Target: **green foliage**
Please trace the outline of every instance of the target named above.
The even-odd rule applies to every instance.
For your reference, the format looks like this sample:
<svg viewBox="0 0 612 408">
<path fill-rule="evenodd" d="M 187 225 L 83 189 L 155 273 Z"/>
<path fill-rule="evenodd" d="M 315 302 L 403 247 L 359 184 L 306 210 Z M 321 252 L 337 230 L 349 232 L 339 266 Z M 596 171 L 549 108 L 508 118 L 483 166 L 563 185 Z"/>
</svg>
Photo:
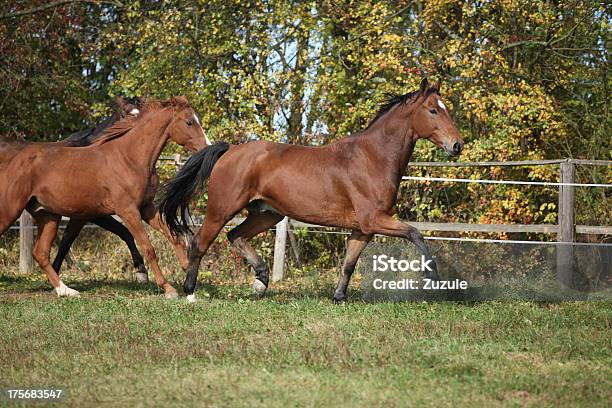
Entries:
<svg viewBox="0 0 612 408">
<path fill-rule="evenodd" d="M 122 62 L 115 57 L 109 65 L 100 55 L 107 55 L 113 51 L 106 49 L 99 43 L 99 33 L 102 27 L 118 18 L 115 8 L 89 2 L 73 6 L 69 5 L 46 9 L 36 13 L 29 13 L 19 17 L 0 17 L 0 135 L 15 135 L 31 140 L 52 141 L 84 128 L 94 103 L 107 100 L 108 86 L 117 70 L 122 68 Z M 33 0 L 16 3 L 2 8 L 2 12 L 28 10 L 32 7 L 44 5 L 45 1 Z"/>
</svg>

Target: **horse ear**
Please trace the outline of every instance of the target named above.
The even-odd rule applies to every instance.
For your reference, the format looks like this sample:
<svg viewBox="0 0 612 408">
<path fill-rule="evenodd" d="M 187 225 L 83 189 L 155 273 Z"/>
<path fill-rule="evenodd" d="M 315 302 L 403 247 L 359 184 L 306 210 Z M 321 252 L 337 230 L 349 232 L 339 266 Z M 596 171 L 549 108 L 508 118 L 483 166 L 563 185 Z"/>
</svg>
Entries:
<svg viewBox="0 0 612 408">
<path fill-rule="evenodd" d="M 189 105 L 189 103 L 187 99 L 183 96 L 173 96 L 171 99 L 171 101 L 172 105 L 181 108 L 188 107 Z"/>
<path fill-rule="evenodd" d="M 115 99 L 116 109 L 117 107 L 118 112 L 125 111 L 125 106 L 128 102 L 122 97 L 121 96 L 117 96 Z"/>
<path fill-rule="evenodd" d="M 441 86 L 441 81 L 442 80 L 438 79 L 433 87 L 436 91 L 439 95 L 440 94 Z"/>
<path fill-rule="evenodd" d="M 125 118 L 126 115 L 128 111 L 129 105 L 128 107 L 129 103 L 122 97 L 118 95 L 115 99 L 116 109 L 115 107 L 116 112 L 121 118 Z"/>
<path fill-rule="evenodd" d="M 421 94 L 425 93 L 425 92 L 429 87 L 429 83 L 427 77 L 424 77 L 421 82 L 419 92 Z"/>
</svg>

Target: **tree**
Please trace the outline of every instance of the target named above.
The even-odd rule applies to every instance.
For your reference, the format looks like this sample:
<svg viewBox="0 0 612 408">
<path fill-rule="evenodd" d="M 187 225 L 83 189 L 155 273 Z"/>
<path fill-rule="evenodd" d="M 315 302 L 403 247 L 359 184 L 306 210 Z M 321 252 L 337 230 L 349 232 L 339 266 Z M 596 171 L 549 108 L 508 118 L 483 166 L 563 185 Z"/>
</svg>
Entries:
<svg viewBox="0 0 612 408">
<path fill-rule="evenodd" d="M 443 94 L 467 143 L 462 160 L 512 160 L 575 157 L 609 159 L 612 154 L 610 139 L 608 55 L 610 7 L 594 1 L 531 2 L 526 0 L 489 2 L 449 0 L 412 1 L 344 0 L 272 0 L 228 1 L 175 0 L 140 2 L 70 2 L 18 17 L 0 18 L 2 92 L 0 133 L 15 131 L 48 139 L 82 126 L 103 112 L 110 95 L 166 97 L 184 93 L 200 113 L 203 125 L 213 140 L 237 142 L 259 139 L 318 145 L 363 129 L 373 116 L 380 101 L 386 92 L 406 93 L 416 88 L 423 75 L 443 79 Z M 408 219 L 533 223 L 555 221 L 557 189 L 515 186 L 431 185 L 416 182 L 404 185 L 398 211 Z M 428 175 L 529 180 L 556 180 L 558 168 L 428 169 Z M 599 190 L 580 191 L 579 222 L 609 222 L 610 200 Z M 446 160 L 445 154 L 429 143 L 420 143 L 415 153 L 415 160 Z M 579 168 L 579 177 L 604 182 L 612 177 L 611 170 Z M 10 12 L 41 7 L 45 2 L 32 0 L 10 7 Z M 424 174 L 425 169 L 414 169 L 412 174 Z"/>
<path fill-rule="evenodd" d="M 0 14 L 0 134 L 20 134 L 31 140 L 55 140 L 85 126 L 88 121 L 91 106 L 96 102 L 108 102 L 107 88 L 114 75 L 122 66 L 119 60 L 113 59 L 113 66 L 105 65 L 100 55 L 111 51 L 95 47 L 98 42 L 98 34 L 103 25 L 118 19 L 117 9 L 102 2 L 48 2 L 37 0 L 14 3 Z"/>
</svg>

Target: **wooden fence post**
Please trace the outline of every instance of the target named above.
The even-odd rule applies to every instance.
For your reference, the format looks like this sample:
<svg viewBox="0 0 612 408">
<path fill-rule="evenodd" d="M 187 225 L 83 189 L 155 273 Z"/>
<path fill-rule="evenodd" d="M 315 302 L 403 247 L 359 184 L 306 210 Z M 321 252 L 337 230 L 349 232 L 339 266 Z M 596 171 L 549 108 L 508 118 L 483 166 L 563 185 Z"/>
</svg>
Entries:
<svg viewBox="0 0 612 408">
<path fill-rule="evenodd" d="M 175 168 L 177 172 L 180 170 L 181 162 L 181 154 L 179 153 L 175 153 L 173 156 L 173 157 Z"/>
<path fill-rule="evenodd" d="M 274 253 L 274 258 L 272 279 L 274 283 L 275 282 L 282 280 L 284 276 L 284 266 L 288 224 L 288 217 L 284 217 L 276 226 L 276 231 Z"/>
<path fill-rule="evenodd" d="M 20 273 L 32 273 L 34 270 L 33 250 L 34 240 L 34 221 L 32 216 L 27 211 L 23 211 L 20 217 L 20 269 Z"/>
<path fill-rule="evenodd" d="M 575 200 L 575 186 L 559 186 L 558 220 L 559 224 L 558 230 L 557 241 L 570 243 L 575 241 L 575 216 L 574 212 Z M 573 245 L 562 244 L 557 246 L 556 256 L 557 264 L 557 277 L 558 281 L 567 287 L 573 287 L 574 279 L 574 249 Z M 560 164 L 560 179 L 561 183 L 575 183 L 575 166 L 570 158 Z"/>
</svg>

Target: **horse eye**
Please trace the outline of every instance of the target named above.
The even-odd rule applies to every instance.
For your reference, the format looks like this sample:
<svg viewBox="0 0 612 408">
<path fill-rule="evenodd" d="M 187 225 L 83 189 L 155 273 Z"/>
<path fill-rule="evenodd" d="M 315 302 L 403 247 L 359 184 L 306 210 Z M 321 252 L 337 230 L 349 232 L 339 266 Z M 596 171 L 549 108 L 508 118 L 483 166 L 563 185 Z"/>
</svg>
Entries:
<svg viewBox="0 0 612 408">
<path fill-rule="evenodd" d="M 437 110 L 435 108 L 431 108 L 433 109 L 430 109 L 430 113 L 435 115 L 437 114 Z"/>
<path fill-rule="evenodd" d="M 186 122 L 188 126 L 192 126 L 193 123 L 192 120 L 187 120 Z"/>
</svg>

